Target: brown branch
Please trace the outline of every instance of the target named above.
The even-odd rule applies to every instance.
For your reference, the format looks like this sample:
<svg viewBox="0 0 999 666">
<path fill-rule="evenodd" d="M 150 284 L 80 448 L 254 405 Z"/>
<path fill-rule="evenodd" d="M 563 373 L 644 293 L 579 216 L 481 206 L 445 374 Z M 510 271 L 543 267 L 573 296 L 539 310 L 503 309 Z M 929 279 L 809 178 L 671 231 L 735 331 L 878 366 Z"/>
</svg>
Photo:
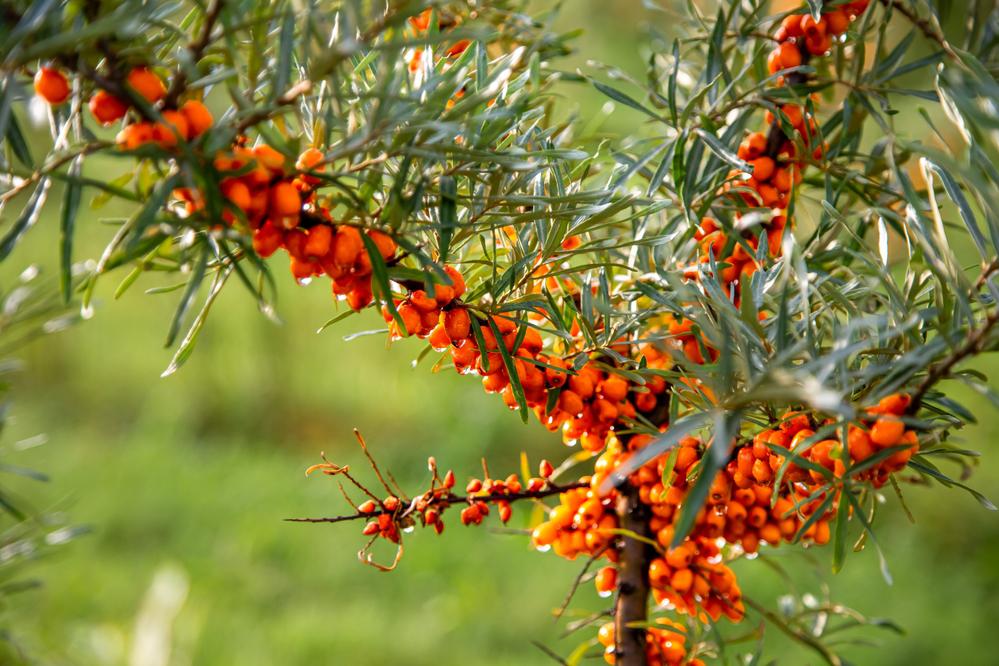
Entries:
<svg viewBox="0 0 999 666">
<path fill-rule="evenodd" d="M 938 31 L 932 22 L 919 16 L 913 11 L 898 0 L 879 0 L 882 5 L 886 8 L 898 12 L 911 22 L 925 37 L 937 43 L 951 58 L 959 60 L 958 56 L 954 51 L 945 37 Z"/>
<path fill-rule="evenodd" d="M 953 368 L 961 361 L 968 357 L 976 355 L 984 350 L 990 332 L 999 320 L 999 308 L 989 313 L 982 324 L 977 328 L 970 331 L 964 343 L 953 351 L 950 355 L 939 363 L 930 368 L 926 376 L 913 393 L 909 413 L 917 413 L 927 392 L 936 384 L 949 376 Z"/>
<path fill-rule="evenodd" d="M 907 411 L 911 414 L 917 413 L 927 392 L 936 384 L 949 376 L 954 367 L 965 358 L 978 354 L 983 350 L 991 330 L 999 320 L 999 308 L 987 315 L 983 323 L 977 328 L 970 331 L 964 343 L 952 351 L 950 355 L 939 363 L 931 367 L 926 376 L 912 394 L 912 399 Z M 999 258 L 995 258 L 982 271 L 971 291 L 971 296 L 975 298 L 987 282 L 999 269 Z"/>
<path fill-rule="evenodd" d="M 541 490 L 535 491 L 523 491 L 518 493 L 477 495 L 473 494 L 461 496 L 450 493 L 439 495 L 429 499 L 427 506 L 447 506 L 480 501 L 485 502 L 506 501 L 511 502 L 528 499 L 537 500 L 578 488 L 588 487 L 589 483 L 575 482 L 567 485 L 558 485 L 550 484 Z M 332 517 L 307 518 L 285 518 L 286 522 L 317 523 L 336 523 L 375 518 L 383 514 L 393 515 L 397 512 L 381 510 L 368 513 L 358 513 Z M 412 504 L 400 517 L 404 517 L 410 514 L 414 509 Z"/>
<path fill-rule="evenodd" d="M 622 537 L 623 544 L 618 565 L 618 594 L 615 610 L 615 634 L 616 665 L 621 666 L 646 666 L 646 626 L 648 619 L 648 600 L 650 592 L 648 577 L 648 568 L 651 557 L 651 547 L 644 539 L 651 538 L 649 526 L 649 511 L 647 506 L 641 502 L 638 488 L 627 482 L 620 488 L 617 511 L 621 528 L 626 532 Z M 640 537 L 635 539 L 630 534 Z"/>
<path fill-rule="evenodd" d="M 212 32 L 225 4 L 225 0 L 214 0 L 207 10 L 199 37 L 188 46 L 188 50 L 192 67 L 197 65 L 206 49 L 212 40 Z M 179 97 L 183 93 L 187 80 L 187 72 L 182 68 L 178 68 L 174 75 L 173 80 L 164 101 L 164 108 L 175 108 Z"/>
</svg>

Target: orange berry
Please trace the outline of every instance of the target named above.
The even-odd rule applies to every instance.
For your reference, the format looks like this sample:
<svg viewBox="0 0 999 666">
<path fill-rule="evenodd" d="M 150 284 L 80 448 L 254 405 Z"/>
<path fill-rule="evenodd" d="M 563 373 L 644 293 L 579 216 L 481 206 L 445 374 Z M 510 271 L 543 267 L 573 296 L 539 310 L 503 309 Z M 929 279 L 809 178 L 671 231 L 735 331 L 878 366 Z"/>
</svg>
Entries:
<svg viewBox="0 0 999 666">
<path fill-rule="evenodd" d="M 823 15 L 827 25 L 827 32 L 832 35 L 839 35 L 844 33 L 849 29 L 850 23 L 850 19 L 846 12 L 841 9 L 836 9 Z"/>
<path fill-rule="evenodd" d="M 617 375 L 610 375 L 600 384 L 600 393 L 608 400 L 614 402 L 620 402 L 626 398 L 629 390 L 629 384 L 627 380 Z"/>
<path fill-rule="evenodd" d="M 905 430 L 905 424 L 900 420 L 893 418 L 879 418 L 870 429 L 870 439 L 876 444 L 883 447 L 893 446 L 901 440 Z"/>
<path fill-rule="evenodd" d="M 539 467 L 539 476 L 544 479 L 549 479 L 554 472 L 554 467 L 551 462 L 545 459 L 540 462 Z"/>
<path fill-rule="evenodd" d="M 71 91 L 67 78 L 61 71 L 48 67 L 41 67 L 37 72 L 34 78 L 34 88 L 37 95 L 53 106 L 60 105 L 68 99 Z"/>
<path fill-rule="evenodd" d="M 285 160 L 285 156 L 277 150 L 266 144 L 261 144 L 253 148 L 253 154 L 262 166 L 267 169 L 274 172 L 280 171 L 283 167 Z"/>
<path fill-rule="evenodd" d="M 444 323 L 445 329 L 449 337 L 453 341 L 464 340 L 468 338 L 471 330 L 471 320 L 465 308 L 453 308 L 444 312 Z"/>
<path fill-rule="evenodd" d="M 349 267 L 354 265 L 360 255 L 364 250 L 363 242 L 361 238 L 360 233 L 356 228 L 347 226 L 340 226 L 337 231 L 333 241 L 333 257 L 336 264 L 343 267 Z"/>
<path fill-rule="evenodd" d="M 436 300 L 428 296 L 424 290 L 415 290 L 409 295 L 408 300 L 418 309 L 424 312 L 439 310 Z"/>
<path fill-rule="evenodd" d="M 316 148 L 310 147 L 301 153 L 296 163 L 296 168 L 301 171 L 305 171 L 312 170 L 318 163 L 322 161 L 324 156 L 322 152 Z"/>
<path fill-rule="evenodd" d="M 296 280 L 302 280 L 313 277 L 317 269 L 316 263 L 301 259 L 293 255 L 290 260 L 290 269 Z"/>
<path fill-rule="evenodd" d="M 254 231 L 253 238 L 253 245 L 254 249 L 259 256 L 263 258 L 269 257 L 280 248 L 283 243 L 284 234 L 281 230 L 269 222 L 265 222 L 260 228 Z"/>
<path fill-rule="evenodd" d="M 236 207 L 245 212 L 249 208 L 251 201 L 251 195 L 247 186 L 241 180 L 232 178 L 223 180 L 220 188 L 222 195 Z"/>
<path fill-rule="evenodd" d="M 151 123 L 142 122 L 129 125 L 122 129 L 118 134 L 116 138 L 116 143 L 125 150 L 134 150 L 145 144 L 155 140 L 154 126 Z"/>
<path fill-rule="evenodd" d="M 128 109 L 127 104 L 118 98 L 104 90 L 98 90 L 91 98 L 88 104 L 90 110 L 95 119 L 102 125 L 106 126 L 110 125 L 124 117 Z"/>
<path fill-rule="evenodd" d="M 688 542 L 675 548 L 668 550 L 666 556 L 666 563 L 675 569 L 680 569 L 689 567 L 694 555 L 693 548 Z"/>
<path fill-rule="evenodd" d="M 611 593 L 616 589 L 617 581 L 617 571 L 615 567 L 611 566 L 605 566 L 598 571 L 595 578 L 595 585 L 597 592 L 603 595 L 607 595 Z"/>
<path fill-rule="evenodd" d="M 173 135 L 176 140 L 186 140 L 190 138 L 190 126 L 185 115 L 181 111 L 167 110 L 162 112 L 163 124 Z"/>
<path fill-rule="evenodd" d="M 321 224 L 313 227 L 308 231 L 307 239 L 303 249 L 306 257 L 316 260 L 327 255 L 331 248 L 333 237 L 333 228 L 327 225 Z"/>
<path fill-rule="evenodd" d="M 810 54 L 818 56 L 825 54 L 832 48 L 832 39 L 830 35 L 826 34 L 820 34 L 822 35 L 808 36 L 805 39 L 805 45 Z"/>
<path fill-rule="evenodd" d="M 677 593 L 684 594 L 690 590 L 693 584 L 694 580 L 693 572 L 688 568 L 681 568 L 674 573 L 670 579 L 670 585 Z"/>
<path fill-rule="evenodd" d="M 869 434 L 862 429 L 855 427 L 850 427 L 848 435 L 848 448 L 851 458 L 855 462 L 860 462 L 871 456 L 875 452 Z"/>
<path fill-rule="evenodd" d="M 132 89 L 150 103 L 155 103 L 164 97 L 166 93 L 166 88 L 161 78 L 147 67 L 136 67 L 131 70 L 127 76 L 127 83 Z"/>
<path fill-rule="evenodd" d="M 884 414 L 888 414 L 900 416 L 907 410 L 911 401 L 910 396 L 903 394 L 892 394 L 880 400 L 876 408 L 869 410 L 871 413 Z"/>
<path fill-rule="evenodd" d="M 300 214 L 302 203 L 300 194 L 291 182 L 283 181 L 275 184 L 270 191 L 270 204 L 269 209 L 270 215 L 274 218 L 281 218 L 296 217 Z"/>
<path fill-rule="evenodd" d="M 451 346 L 451 338 L 447 335 L 446 326 L 442 323 L 440 323 L 431 331 L 428 337 L 429 344 L 437 351 L 443 351 Z"/>
<path fill-rule="evenodd" d="M 462 275 L 457 270 L 450 266 L 445 266 L 444 270 L 452 282 L 451 288 L 453 289 L 453 298 L 460 298 L 465 292 L 466 288 L 466 284 Z"/>
<path fill-rule="evenodd" d="M 747 136 L 742 143 L 739 150 L 739 157 L 745 160 L 754 160 L 763 155 L 767 147 L 767 136 L 761 132 L 754 132 Z"/>
<path fill-rule="evenodd" d="M 752 162 L 752 174 L 755 179 L 760 182 L 768 181 L 773 176 L 775 169 L 775 164 L 773 159 L 769 157 L 764 156 L 757 159 Z"/>
<path fill-rule="evenodd" d="M 373 241 L 379 252 L 384 260 L 388 260 L 394 256 L 396 248 L 395 242 L 391 237 L 384 233 L 376 230 L 367 231 L 369 238 Z"/>
<path fill-rule="evenodd" d="M 571 390 L 563 390 L 558 399 L 559 408 L 567 414 L 571 416 L 576 416 L 582 412 L 583 408 L 583 401 L 578 394 Z"/>
<path fill-rule="evenodd" d="M 562 241 L 561 246 L 564 250 L 568 251 L 572 251 L 578 248 L 582 245 L 582 241 L 578 235 L 574 235 L 572 236 L 568 236 Z"/>
<path fill-rule="evenodd" d="M 189 132 L 189 140 L 198 137 L 210 128 L 214 122 L 212 114 L 202 102 L 195 100 L 188 100 L 182 104 L 179 110 L 187 120 Z"/>
</svg>

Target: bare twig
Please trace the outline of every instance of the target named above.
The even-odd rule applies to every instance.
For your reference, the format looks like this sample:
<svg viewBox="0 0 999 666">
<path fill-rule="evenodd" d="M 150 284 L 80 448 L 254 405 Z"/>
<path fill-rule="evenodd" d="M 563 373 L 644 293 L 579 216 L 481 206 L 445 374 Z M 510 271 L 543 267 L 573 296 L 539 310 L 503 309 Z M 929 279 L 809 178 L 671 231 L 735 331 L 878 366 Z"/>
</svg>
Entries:
<svg viewBox="0 0 999 666">
<path fill-rule="evenodd" d="M 930 20 L 921 17 L 903 3 L 898 0 L 880 0 L 881 4 L 887 9 L 896 11 L 907 19 L 927 38 L 937 43 L 951 58 L 960 59 L 945 37 L 941 34 Z"/>
<path fill-rule="evenodd" d="M 535 500 L 542 499 L 577 488 L 588 487 L 588 483 L 576 482 L 565 485 L 549 485 L 539 491 L 524 491 L 517 493 L 502 494 L 472 495 L 459 496 L 452 493 L 442 494 L 430 501 L 428 505 L 447 506 L 479 501 L 488 502 L 504 500 L 510 502 L 528 499 Z M 360 513 L 331 517 L 305 518 L 285 518 L 286 522 L 319 523 L 336 523 L 375 518 L 383 514 L 393 515 L 395 512 L 382 509 L 366 514 Z M 403 517 L 411 513 L 412 507 L 403 513 Z"/>
<path fill-rule="evenodd" d="M 940 381 L 947 378 L 958 363 L 968 357 L 978 354 L 983 350 L 992 329 L 999 321 L 999 307 L 989 312 L 979 327 L 971 329 L 962 344 L 955 348 L 948 356 L 938 363 L 930 367 L 923 380 L 912 393 L 912 398 L 908 410 L 910 414 L 914 414 L 918 411 L 927 392 Z M 971 291 L 971 296 L 976 297 L 978 293 L 985 285 L 990 277 L 999 271 L 999 259 L 994 259 L 982 271 Z"/>
</svg>

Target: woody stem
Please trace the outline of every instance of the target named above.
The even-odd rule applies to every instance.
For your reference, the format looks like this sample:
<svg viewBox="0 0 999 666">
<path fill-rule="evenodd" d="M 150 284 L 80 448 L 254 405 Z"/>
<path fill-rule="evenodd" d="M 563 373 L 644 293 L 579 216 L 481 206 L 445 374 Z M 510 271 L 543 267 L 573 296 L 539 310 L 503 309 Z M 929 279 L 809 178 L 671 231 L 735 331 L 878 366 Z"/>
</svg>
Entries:
<svg viewBox="0 0 999 666">
<path fill-rule="evenodd" d="M 648 507 L 640 501 L 638 487 L 626 482 L 619 489 L 620 494 L 617 506 L 620 527 L 625 531 L 618 567 L 618 594 L 615 609 L 615 635 L 618 666 L 646 666 L 646 626 L 648 619 L 648 600 L 650 589 L 647 572 L 651 556 L 651 548 L 647 542 L 633 537 L 650 538 Z"/>
</svg>

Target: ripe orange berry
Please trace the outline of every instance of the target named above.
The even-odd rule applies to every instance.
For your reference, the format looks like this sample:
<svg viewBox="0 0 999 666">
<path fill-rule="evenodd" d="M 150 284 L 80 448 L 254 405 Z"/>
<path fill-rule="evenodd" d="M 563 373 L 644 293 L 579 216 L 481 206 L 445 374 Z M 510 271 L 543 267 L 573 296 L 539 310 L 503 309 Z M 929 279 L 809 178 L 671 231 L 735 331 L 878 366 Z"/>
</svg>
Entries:
<svg viewBox="0 0 999 666">
<path fill-rule="evenodd" d="M 422 324 L 420 313 L 418 310 L 408 303 L 403 303 L 398 306 L 397 310 L 404 325 L 404 329 L 398 329 L 398 333 L 403 337 L 405 337 L 416 334 L 421 330 Z"/>
<path fill-rule="evenodd" d="M 598 571 L 595 577 L 595 585 L 597 592 L 603 595 L 608 595 L 616 589 L 617 581 L 617 571 L 615 567 L 611 566 L 605 566 Z"/>
<path fill-rule="evenodd" d="M 316 260 L 326 255 L 330 250 L 333 239 L 333 230 L 331 226 L 320 224 L 311 228 L 308 232 L 307 239 L 304 248 L 304 253 L 306 257 Z"/>
<path fill-rule="evenodd" d="M 805 37 L 805 45 L 810 54 L 815 55 L 822 55 L 828 52 L 832 46 L 832 39 L 830 35 L 826 34 L 810 36 Z"/>
<path fill-rule="evenodd" d="M 126 81 L 131 88 L 150 103 L 155 103 L 164 97 L 166 93 L 166 88 L 161 78 L 147 67 L 136 67 L 131 70 L 127 76 Z"/>
<path fill-rule="evenodd" d="M 277 172 L 282 169 L 285 161 L 285 156 L 277 150 L 266 144 L 261 144 L 253 148 L 253 155 L 262 166 L 270 171 Z"/>
<path fill-rule="evenodd" d="M 62 72 L 56 69 L 48 67 L 41 67 L 37 72 L 34 78 L 34 88 L 37 95 L 53 106 L 59 105 L 65 102 L 69 97 L 71 91 L 68 80 Z"/>
<path fill-rule="evenodd" d="M 291 182 L 283 181 L 275 184 L 270 191 L 270 202 L 269 211 L 271 216 L 278 219 L 283 218 L 296 217 L 300 214 L 302 203 L 300 194 Z"/>
<path fill-rule="evenodd" d="M 251 195 L 249 189 L 241 180 L 229 178 L 223 181 L 220 188 L 222 195 L 236 207 L 245 212 L 249 208 L 251 201 Z"/>
<path fill-rule="evenodd" d="M 690 590 L 693 584 L 694 580 L 693 572 L 688 568 L 681 568 L 674 572 L 670 580 L 670 585 L 677 593 L 684 594 Z"/>
<path fill-rule="evenodd" d="M 274 254 L 283 244 L 284 233 L 277 227 L 269 222 L 265 222 L 260 228 L 254 231 L 253 238 L 253 245 L 254 249 L 259 256 L 263 258 L 267 258 Z"/>
<path fill-rule="evenodd" d="M 349 267 L 354 265 L 357 261 L 359 256 L 364 250 L 363 242 L 361 238 L 360 233 L 356 228 L 347 226 L 339 226 L 333 241 L 333 259 L 336 264 L 343 267 Z"/>
<path fill-rule="evenodd" d="M 471 320 L 465 308 L 457 307 L 444 312 L 444 324 L 448 337 L 453 341 L 464 340 L 468 338 L 471 330 Z"/>
<path fill-rule="evenodd" d="M 317 267 L 317 263 L 301 259 L 293 255 L 290 260 L 290 269 L 293 275 L 296 280 L 303 280 L 311 277 L 316 273 Z"/>
<path fill-rule="evenodd" d="M 568 236 L 562 241 L 561 246 L 563 250 L 568 251 L 572 251 L 578 248 L 582 245 L 582 241 L 578 235 L 574 235 L 572 236 Z"/>
<path fill-rule="evenodd" d="M 584 403 L 580 396 L 572 390 L 563 390 L 558 399 L 559 408 L 568 415 L 573 416 L 577 416 L 583 411 Z"/>
<path fill-rule="evenodd" d="M 144 122 L 129 125 L 122 129 L 118 134 L 116 138 L 116 143 L 125 150 L 134 150 L 147 143 L 154 141 L 156 137 L 153 124 Z"/>
<path fill-rule="evenodd" d="M 424 290 L 415 290 L 409 295 L 408 299 L 415 307 L 423 312 L 427 312 L 439 310 L 436 300 L 428 296 Z"/>
<path fill-rule="evenodd" d="M 870 439 L 876 444 L 883 447 L 892 446 L 900 442 L 905 431 L 905 424 L 900 420 L 893 418 L 879 418 L 870 429 Z"/>
<path fill-rule="evenodd" d="M 693 548 L 689 543 L 684 543 L 677 547 L 669 550 L 666 555 L 666 563 L 675 569 L 681 569 L 689 567 L 694 555 Z"/>
<path fill-rule="evenodd" d="M 128 109 L 127 104 L 118 98 L 104 90 L 98 90 L 91 98 L 88 104 L 90 110 L 95 119 L 102 125 L 106 126 L 110 125 L 124 117 Z"/>
<path fill-rule="evenodd" d="M 174 141 L 179 140 L 187 140 L 190 136 L 190 127 L 185 115 L 179 111 L 171 110 L 162 111 L 163 124 L 173 135 Z"/>
<path fill-rule="evenodd" d="M 554 467 L 551 462 L 545 459 L 540 462 L 539 467 L 539 476 L 543 479 L 549 479 L 554 472 Z"/>
<path fill-rule="evenodd" d="M 316 148 L 310 147 L 301 153 L 296 163 L 296 167 L 298 170 L 305 171 L 312 170 L 317 164 L 323 160 L 323 153 Z"/>
<path fill-rule="evenodd" d="M 600 384 L 600 393 L 608 400 L 615 403 L 624 400 L 627 396 L 629 388 L 629 384 L 627 380 L 617 375 L 610 375 Z"/>
<path fill-rule="evenodd" d="M 451 266 L 445 266 L 444 269 L 445 272 L 451 280 L 454 298 L 460 298 L 465 293 L 466 287 L 465 281 L 461 273 Z"/>
<path fill-rule="evenodd" d="M 192 139 L 198 137 L 210 128 L 214 122 L 212 114 L 202 102 L 195 100 L 188 100 L 182 104 L 179 110 L 187 120 L 189 133 L 188 139 Z"/>
<path fill-rule="evenodd" d="M 746 160 L 754 160 L 763 155 L 767 147 L 767 136 L 761 132 L 754 132 L 746 137 L 740 146 L 739 151 L 739 158 Z M 706 233 L 711 233 L 707 230 Z"/>
<path fill-rule="evenodd" d="M 773 159 L 769 157 L 764 156 L 756 159 L 752 163 L 752 174 L 755 179 L 760 182 L 768 181 L 773 176 L 775 169 L 775 164 Z"/>
<path fill-rule="evenodd" d="M 856 427 L 850 427 L 848 435 L 848 449 L 852 460 L 856 462 L 860 462 L 871 456 L 874 451 L 870 437 L 866 431 Z"/>
<path fill-rule="evenodd" d="M 367 231 L 368 236 L 375 244 L 384 260 L 388 260 L 394 256 L 396 248 L 395 242 L 391 237 L 384 233 L 376 230 Z"/>
<path fill-rule="evenodd" d="M 827 25 L 827 32 L 832 35 L 838 35 L 842 34 L 848 30 L 850 25 L 850 19 L 846 12 L 841 9 L 836 9 L 823 15 Z"/>
<path fill-rule="evenodd" d="M 787 69 L 796 67 L 802 64 L 802 56 L 797 46 L 789 42 L 782 42 L 776 50 L 777 51 L 781 69 Z"/>
<path fill-rule="evenodd" d="M 447 335 L 446 327 L 442 322 L 433 328 L 428 337 L 429 344 L 437 351 L 443 351 L 451 346 L 451 338 Z"/>
</svg>

